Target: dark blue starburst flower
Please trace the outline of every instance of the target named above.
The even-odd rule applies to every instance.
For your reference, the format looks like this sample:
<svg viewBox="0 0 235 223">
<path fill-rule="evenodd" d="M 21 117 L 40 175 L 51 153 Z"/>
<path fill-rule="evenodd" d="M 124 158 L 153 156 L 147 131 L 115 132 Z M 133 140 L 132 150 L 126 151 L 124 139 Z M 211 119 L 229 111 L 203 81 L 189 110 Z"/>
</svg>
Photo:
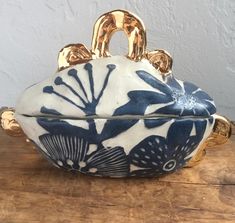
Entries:
<svg viewBox="0 0 235 223">
<path fill-rule="evenodd" d="M 158 176 L 172 172 L 179 168 L 183 167 L 187 161 L 191 158 L 190 154 L 197 148 L 204 134 L 207 124 L 207 120 L 200 119 L 196 121 L 190 120 L 185 121 L 179 120 L 174 122 L 169 129 L 166 138 L 160 136 L 154 135 L 148 137 L 143 140 L 132 149 L 129 154 L 130 170 L 130 176 L 141 176 L 145 177 Z"/>
<path fill-rule="evenodd" d="M 183 81 L 181 85 L 173 76 L 169 76 L 166 81 L 166 83 L 161 82 L 150 74 L 150 73 L 140 70 L 136 72 L 138 76 L 148 84 L 154 88 L 162 92 L 166 99 L 168 99 L 168 103 L 166 103 L 161 107 L 157 109 L 154 113 L 159 114 L 167 114 L 183 116 L 209 116 L 215 113 L 216 109 L 213 100 L 210 96 L 195 85 L 191 83 Z"/>
</svg>

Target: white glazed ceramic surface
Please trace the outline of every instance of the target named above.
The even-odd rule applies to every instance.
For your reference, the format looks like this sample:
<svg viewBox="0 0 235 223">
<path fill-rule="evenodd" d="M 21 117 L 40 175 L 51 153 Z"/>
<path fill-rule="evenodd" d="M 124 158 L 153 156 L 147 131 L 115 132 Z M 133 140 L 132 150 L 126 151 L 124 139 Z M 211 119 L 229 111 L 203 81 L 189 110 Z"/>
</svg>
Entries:
<svg viewBox="0 0 235 223">
<path fill-rule="evenodd" d="M 177 80 L 171 74 L 164 79 L 158 72 L 147 60 L 143 59 L 139 62 L 132 61 L 123 56 L 111 56 L 113 57 L 92 60 L 88 63 L 74 66 L 53 75 L 44 81 L 28 88 L 19 100 L 16 107 L 16 118 L 26 134 L 38 147 L 48 159 L 57 166 L 72 170 L 77 170 L 91 175 L 117 177 L 136 176 L 157 176 L 171 172 L 183 166 L 195 153 L 211 132 L 213 127 L 215 108 L 213 100 L 203 91 L 193 84 Z"/>
</svg>

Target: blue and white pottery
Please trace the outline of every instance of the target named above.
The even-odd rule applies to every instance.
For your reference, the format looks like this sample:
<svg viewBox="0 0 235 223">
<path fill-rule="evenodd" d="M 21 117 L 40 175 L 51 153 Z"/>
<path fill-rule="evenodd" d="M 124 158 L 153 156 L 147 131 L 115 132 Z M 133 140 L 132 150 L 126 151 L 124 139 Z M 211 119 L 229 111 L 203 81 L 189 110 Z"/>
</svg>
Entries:
<svg viewBox="0 0 235 223">
<path fill-rule="evenodd" d="M 192 83 L 178 80 L 170 73 L 165 76 L 144 57 L 136 61 L 124 56 L 94 57 L 95 53 L 91 60 L 68 67 L 56 73 L 45 80 L 26 89 L 17 102 L 15 117 L 27 136 L 32 141 L 48 160 L 52 162 L 55 166 L 96 176 L 119 177 L 146 177 L 159 176 L 170 173 L 184 166 L 195 154 L 211 133 L 214 125 L 216 108 L 213 100 L 207 93 Z"/>
</svg>

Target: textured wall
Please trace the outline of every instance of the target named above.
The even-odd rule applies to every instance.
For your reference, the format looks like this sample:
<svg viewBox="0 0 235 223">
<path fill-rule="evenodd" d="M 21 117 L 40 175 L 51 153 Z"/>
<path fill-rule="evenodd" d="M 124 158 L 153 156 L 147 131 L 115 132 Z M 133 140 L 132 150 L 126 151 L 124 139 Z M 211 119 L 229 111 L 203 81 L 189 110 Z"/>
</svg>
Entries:
<svg viewBox="0 0 235 223">
<path fill-rule="evenodd" d="M 191 81 L 196 83 L 214 97 L 219 112 L 235 120 L 235 0 L 196 0 L 192 1 L 184 0 L 147 0 L 120 0 L 116 1 L 108 0 L 42 0 L 38 1 L 26 0 L 0 0 L 0 105 L 13 106 L 20 92 L 28 86 L 45 78 L 56 70 L 56 63 L 57 53 L 61 47 L 69 43 L 81 42 L 90 47 L 90 43 L 93 24 L 99 15 L 107 11 L 119 8 L 130 10 L 140 16 L 144 22 L 147 29 L 148 49 L 163 48 L 170 52 L 174 59 L 174 73 L 178 78 Z M 127 42 L 121 34 L 116 34 L 111 42 L 111 47 L 113 54 L 126 52 Z"/>
</svg>

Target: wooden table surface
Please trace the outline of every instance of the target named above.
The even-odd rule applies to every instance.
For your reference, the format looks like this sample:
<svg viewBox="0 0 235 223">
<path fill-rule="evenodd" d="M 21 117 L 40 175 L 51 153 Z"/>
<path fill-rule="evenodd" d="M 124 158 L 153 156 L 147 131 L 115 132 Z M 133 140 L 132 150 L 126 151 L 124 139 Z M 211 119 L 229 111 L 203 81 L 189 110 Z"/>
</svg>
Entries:
<svg viewBox="0 0 235 223">
<path fill-rule="evenodd" d="M 209 149 L 206 157 L 198 166 L 191 168 L 186 168 L 174 174 L 158 179 L 109 179 L 90 177 L 61 170 L 52 166 L 28 143 L 22 138 L 12 138 L 0 131 L 0 223 L 34 223 L 38 222 L 47 223 L 113 223 L 154 223 L 159 222 L 163 223 L 182 222 L 211 222 L 216 223 L 235 222 L 235 135 L 232 135 L 231 139 L 226 145 Z"/>
</svg>

